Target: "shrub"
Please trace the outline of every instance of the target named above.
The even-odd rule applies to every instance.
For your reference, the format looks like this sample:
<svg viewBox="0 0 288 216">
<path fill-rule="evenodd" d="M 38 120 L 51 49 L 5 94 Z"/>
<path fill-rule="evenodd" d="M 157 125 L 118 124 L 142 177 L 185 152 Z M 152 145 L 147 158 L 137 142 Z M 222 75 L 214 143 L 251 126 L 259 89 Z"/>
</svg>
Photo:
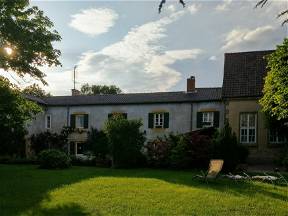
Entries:
<svg viewBox="0 0 288 216">
<path fill-rule="evenodd" d="M 34 134 L 30 137 L 31 147 L 33 151 L 37 154 L 44 150 L 51 149 L 66 150 L 67 146 L 68 146 L 68 142 L 67 138 L 70 133 L 71 133 L 72 129 L 68 127 L 63 127 L 63 128 L 60 134 L 55 133 L 51 133 L 50 131 L 43 132 L 38 134 Z"/>
<path fill-rule="evenodd" d="M 160 168 L 161 167 L 168 167 L 169 165 L 169 159 L 170 147 L 169 142 L 168 142 L 166 137 L 164 138 L 157 138 L 147 143 L 145 146 L 147 161 L 148 165 L 154 167 Z"/>
<path fill-rule="evenodd" d="M 282 163 L 284 167 L 286 170 L 287 172 L 288 170 L 288 153 L 285 158 L 284 156 L 284 160 L 283 158 Z"/>
<path fill-rule="evenodd" d="M 53 169 L 60 169 L 67 168 L 71 165 L 70 161 L 71 162 L 70 158 L 65 153 L 55 149 L 51 149 L 49 150 L 45 150 L 39 153 L 38 158 L 40 164 L 40 168 Z"/>
<path fill-rule="evenodd" d="M 97 159 L 106 159 L 106 158 L 109 153 L 108 139 L 104 131 L 98 131 L 97 129 L 91 128 L 91 132 L 90 130 L 88 134 L 87 145 L 87 149 L 89 149 Z"/>
<path fill-rule="evenodd" d="M 140 127 L 142 126 L 142 122 L 139 120 L 129 120 L 125 119 L 121 116 L 116 116 L 107 121 L 105 130 L 108 138 L 110 152 L 112 157 L 112 166 L 116 168 L 119 167 L 135 167 L 141 165 L 143 162 L 144 157 L 141 151 L 144 145 L 145 139 L 144 133 L 140 131 Z"/>
<path fill-rule="evenodd" d="M 223 170 L 227 172 L 235 170 L 236 166 L 240 163 L 244 163 L 248 156 L 248 149 L 244 146 L 240 145 L 237 140 L 235 133 L 232 133 L 232 129 L 227 122 L 224 127 L 221 131 L 216 133 L 213 142 L 214 147 L 213 145 L 214 150 L 213 152 L 213 156 L 216 160 L 216 158 L 223 159 L 224 161 L 224 165 Z"/>
<path fill-rule="evenodd" d="M 213 141 L 212 143 L 213 137 L 214 132 L 215 134 L 215 129 L 211 128 L 206 128 L 208 129 L 204 129 L 191 132 L 187 134 L 187 137 L 189 149 L 188 149 L 190 160 L 190 167 L 193 168 L 207 168 L 209 164 L 210 159 L 212 158 L 213 150 Z"/>
<path fill-rule="evenodd" d="M 149 142 L 145 147 L 146 151 L 147 161 L 150 166 L 159 167 L 184 168 L 198 168 L 207 167 L 209 163 L 212 153 L 212 137 L 215 129 L 206 129 L 195 131 L 185 134 L 181 134 L 175 135 L 171 134 L 167 137 L 162 138 L 158 138 Z"/>
</svg>

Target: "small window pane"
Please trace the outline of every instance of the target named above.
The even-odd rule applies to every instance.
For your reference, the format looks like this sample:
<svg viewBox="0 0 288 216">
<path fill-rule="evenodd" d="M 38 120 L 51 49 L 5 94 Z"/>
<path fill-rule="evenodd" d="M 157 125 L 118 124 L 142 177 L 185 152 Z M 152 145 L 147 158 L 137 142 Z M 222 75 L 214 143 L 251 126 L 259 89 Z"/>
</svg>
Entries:
<svg viewBox="0 0 288 216">
<path fill-rule="evenodd" d="M 249 127 L 255 127 L 255 122 L 256 124 L 255 119 L 255 114 L 250 114 L 249 117 Z"/>
<path fill-rule="evenodd" d="M 76 115 L 76 127 L 79 128 L 84 128 L 84 115 Z"/>
<path fill-rule="evenodd" d="M 246 114 L 241 114 L 241 127 L 247 127 L 248 126 L 247 121 L 248 123 L 248 115 Z"/>
</svg>

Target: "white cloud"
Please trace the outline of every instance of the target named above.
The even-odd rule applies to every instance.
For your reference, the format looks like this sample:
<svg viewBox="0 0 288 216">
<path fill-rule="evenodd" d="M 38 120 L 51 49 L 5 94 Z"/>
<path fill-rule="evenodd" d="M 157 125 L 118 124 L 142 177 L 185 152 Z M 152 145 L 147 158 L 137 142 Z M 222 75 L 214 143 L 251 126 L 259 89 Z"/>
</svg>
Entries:
<svg viewBox="0 0 288 216">
<path fill-rule="evenodd" d="M 216 61 L 217 59 L 217 57 L 216 56 L 212 56 L 208 59 L 211 61 Z"/>
<path fill-rule="evenodd" d="M 188 59 L 196 59 L 203 51 L 200 49 L 173 50 L 163 50 L 166 48 L 162 46 L 161 40 L 166 37 L 166 27 L 180 18 L 186 13 L 183 9 L 182 11 L 174 12 L 156 21 L 146 23 L 138 27 L 131 29 L 123 39 L 116 43 L 110 45 L 97 52 L 91 51 L 83 53 L 78 63 L 79 81 L 84 82 L 103 84 L 116 84 L 126 92 L 139 92 L 164 91 L 168 90 L 176 84 L 181 78 L 181 73 L 170 66 L 177 61 Z"/>
<path fill-rule="evenodd" d="M 277 31 L 279 31 L 279 29 L 269 25 L 265 25 L 267 26 L 262 26 L 255 29 L 239 28 L 233 30 L 226 34 L 224 41 L 224 44 L 221 49 L 225 51 L 240 51 L 244 49 L 248 49 L 252 50 L 257 48 L 264 49 L 268 46 L 274 45 L 275 41 L 280 41 L 284 38 L 282 38 L 282 34 L 277 34 Z"/>
<path fill-rule="evenodd" d="M 195 14 L 196 13 L 200 10 L 201 6 L 201 4 L 193 4 L 188 6 L 188 10 L 191 14 Z"/>
<path fill-rule="evenodd" d="M 229 6 L 231 5 L 232 1 L 233 0 L 223 0 L 222 3 L 217 5 L 215 9 L 217 11 L 225 11 L 229 10 Z"/>
<path fill-rule="evenodd" d="M 69 24 L 69 26 L 70 26 L 77 30 L 81 32 L 89 35 L 93 37 L 104 33 L 108 32 L 111 27 L 114 26 L 115 22 L 118 18 L 118 15 L 114 10 L 106 8 L 93 8 L 89 9 L 83 10 L 79 13 L 75 14 L 71 16 L 72 18 Z"/>
</svg>

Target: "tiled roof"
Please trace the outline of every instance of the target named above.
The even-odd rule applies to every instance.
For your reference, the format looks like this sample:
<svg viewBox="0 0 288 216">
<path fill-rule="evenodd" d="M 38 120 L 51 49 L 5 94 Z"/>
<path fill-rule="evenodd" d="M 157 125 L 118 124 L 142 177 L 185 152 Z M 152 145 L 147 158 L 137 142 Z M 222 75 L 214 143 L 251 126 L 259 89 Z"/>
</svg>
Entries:
<svg viewBox="0 0 288 216">
<path fill-rule="evenodd" d="M 132 93 L 112 95 L 100 95 L 86 96 L 82 95 L 76 96 L 55 96 L 51 97 L 43 98 L 44 103 L 51 106 L 68 106 L 91 105 L 107 105 L 130 104 L 142 104 L 165 103 L 173 103 L 190 102 L 213 101 L 217 101 L 221 100 L 221 88 L 197 88 L 195 92 L 191 93 L 183 92 L 167 92 L 145 93 Z"/>
<path fill-rule="evenodd" d="M 24 97 L 29 100 L 33 101 L 39 104 L 46 104 L 46 103 L 43 99 L 30 95 L 26 95 L 25 93 Z"/>
<path fill-rule="evenodd" d="M 264 83 L 264 78 L 267 74 L 266 67 L 267 63 L 263 56 L 265 56 L 272 53 L 272 50 L 265 51 L 254 51 L 250 52 L 228 53 L 225 54 L 224 71 L 222 94 L 222 98 L 229 98 L 252 97 L 258 97 L 262 95 L 262 91 Z"/>
</svg>

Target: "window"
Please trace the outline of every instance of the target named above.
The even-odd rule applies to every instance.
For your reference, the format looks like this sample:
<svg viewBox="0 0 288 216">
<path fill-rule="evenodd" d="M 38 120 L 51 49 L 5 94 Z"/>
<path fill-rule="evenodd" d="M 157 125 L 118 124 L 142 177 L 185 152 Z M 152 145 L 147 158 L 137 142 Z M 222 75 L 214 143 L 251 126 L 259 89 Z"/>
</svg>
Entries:
<svg viewBox="0 0 288 216">
<path fill-rule="evenodd" d="M 71 114 L 70 117 L 70 126 L 73 128 L 81 128 L 88 129 L 89 123 L 89 115 L 87 114 Z"/>
<path fill-rule="evenodd" d="M 214 117 L 214 113 L 212 112 L 203 112 L 202 115 L 202 123 L 203 127 L 213 127 Z"/>
<path fill-rule="evenodd" d="M 163 128 L 164 126 L 164 113 L 154 113 L 154 128 Z"/>
<path fill-rule="evenodd" d="M 78 142 L 70 142 L 69 153 L 71 155 L 80 155 L 84 154 L 84 143 Z"/>
<path fill-rule="evenodd" d="M 45 128 L 47 129 L 51 129 L 51 115 L 46 115 L 45 120 Z"/>
<path fill-rule="evenodd" d="M 256 143 L 256 114 L 254 113 L 243 113 L 241 114 L 240 115 L 240 143 L 245 143 L 247 144 L 252 143 Z"/>
<path fill-rule="evenodd" d="M 76 115 L 75 119 L 76 127 L 77 128 L 84 128 L 84 115 Z"/>
<path fill-rule="evenodd" d="M 161 112 L 157 113 L 149 113 L 148 116 L 148 128 L 169 128 L 169 112 Z"/>
<path fill-rule="evenodd" d="M 270 129 L 269 132 L 269 143 L 274 144 L 282 144 L 287 142 L 287 137 L 282 133 L 281 133 L 277 130 Z"/>
</svg>

